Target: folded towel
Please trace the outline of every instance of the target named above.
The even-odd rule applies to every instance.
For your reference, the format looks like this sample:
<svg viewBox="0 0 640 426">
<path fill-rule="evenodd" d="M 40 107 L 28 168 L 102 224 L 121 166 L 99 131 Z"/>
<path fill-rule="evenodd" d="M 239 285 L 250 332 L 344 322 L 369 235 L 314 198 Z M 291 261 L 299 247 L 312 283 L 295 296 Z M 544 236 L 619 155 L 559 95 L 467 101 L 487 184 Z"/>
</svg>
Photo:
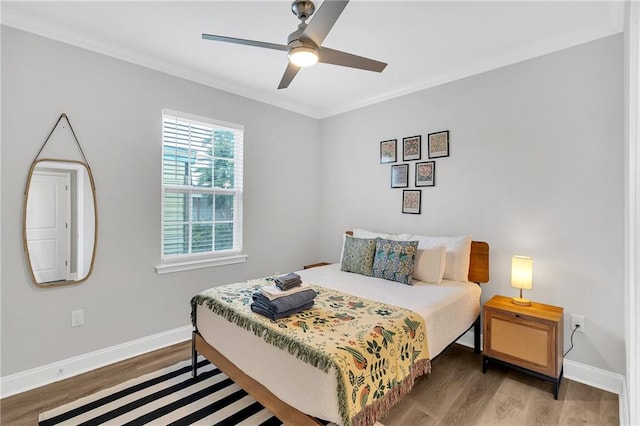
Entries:
<svg viewBox="0 0 640 426">
<path fill-rule="evenodd" d="M 299 308 L 313 301 L 317 294 L 313 289 L 309 288 L 309 289 L 272 300 L 268 298 L 260 292 L 255 292 L 252 296 L 253 302 L 264 308 L 272 311 L 277 314 Z"/>
<path fill-rule="evenodd" d="M 260 292 L 270 300 L 272 300 L 299 292 L 304 291 L 310 288 L 309 284 L 303 282 L 301 285 L 285 291 L 274 285 L 272 286 L 264 286 L 260 288 Z"/>
<path fill-rule="evenodd" d="M 294 281 L 289 281 L 286 283 L 276 283 L 276 286 L 282 290 L 286 291 L 300 286 L 302 284 L 302 280 L 299 279 Z"/>
<path fill-rule="evenodd" d="M 292 272 L 287 274 L 281 275 L 275 278 L 274 280 L 277 286 L 289 287 L 289 286 L 302 283 L 301 282 L 301 277 L 297 274 Z"/>
<path fill-rule="evenodd" d="M 280 319 L 311 308 L 315 302 L 311 301 L 305 305 L 286 311 L 278 313 L 272 311 L 272 310 L 263 308 L 263 305 L 257 303 L 253 303 L 249 306 L 254 313 L 260 314 L 274 320 Z"/>
</svg>

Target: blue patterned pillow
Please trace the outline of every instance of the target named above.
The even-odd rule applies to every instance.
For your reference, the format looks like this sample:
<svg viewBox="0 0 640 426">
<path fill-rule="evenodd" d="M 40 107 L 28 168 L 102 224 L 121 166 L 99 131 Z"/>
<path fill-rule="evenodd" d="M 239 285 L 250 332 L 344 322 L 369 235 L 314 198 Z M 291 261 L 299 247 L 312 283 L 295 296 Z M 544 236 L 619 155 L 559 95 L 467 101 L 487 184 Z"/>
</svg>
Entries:
<svg viewBox="0 0 640 426">
<path fill-rule="evenodd" d="M 351 272 L 371 277 L 372 273 L 373 259 L 376 248 L 376 239 L 369 239 L 357 238 L 346 235 L 345 237 L 341 267 L 341 271 Z"/>
<path fill-rule="evenodd" d="M 417 251 L 418 241 L 399 241 L 377 238 L 375 256 L 373 266 L 373 276 L 410 285 Z"/>
</svg>

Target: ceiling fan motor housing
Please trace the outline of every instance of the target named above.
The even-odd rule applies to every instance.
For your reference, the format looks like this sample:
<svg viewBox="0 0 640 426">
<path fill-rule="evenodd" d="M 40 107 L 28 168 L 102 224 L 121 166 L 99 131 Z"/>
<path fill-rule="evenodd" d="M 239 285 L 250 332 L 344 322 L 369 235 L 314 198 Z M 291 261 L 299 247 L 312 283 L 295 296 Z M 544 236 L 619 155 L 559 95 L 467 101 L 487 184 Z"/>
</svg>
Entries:
<svg viewBox="0 0 640 426">
<path fill-rule="evenodd" d="M 294 0 L 291 5 L 291 9 L 294 15 L 296 15 L 299 19 L 303 21 L 309 18 L 315 11 L 315 6 L 313 2 L 308 0 Z"/>
<path fill-rule="evenodd" d="M 307 26 L 305 23 L 301 23 L 296 31 L 292 32 L 288 37 L 287 43 L 290 50 L 297 47 L 304 47 L 312 49 L 318 52 L 319 48 L 313 41 L 307 37 L 301 37 L 303 33 Z"/>
</svg>

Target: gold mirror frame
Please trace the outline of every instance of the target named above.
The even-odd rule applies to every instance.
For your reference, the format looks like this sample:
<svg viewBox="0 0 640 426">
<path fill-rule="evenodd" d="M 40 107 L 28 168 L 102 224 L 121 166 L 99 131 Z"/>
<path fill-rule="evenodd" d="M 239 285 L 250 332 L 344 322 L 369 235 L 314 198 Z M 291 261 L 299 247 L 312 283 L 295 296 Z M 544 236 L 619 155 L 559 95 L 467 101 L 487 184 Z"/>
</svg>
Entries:
<svg viewBox="0 0 640 426">
<path fill-rule="evenodd" d="M 53 287 L 72 284 L 78 284 L 88 279 L 92 272 L 95 260 L 98 235 L 98 225 L 97 200 L 93 176 L 89 165 L 85 162 L 74 160 L 50 159 L 44 158 L 33 162 L 30 168 L 25 190 L 24 194 L 23 213 L 23 238 L 24 250 L 29 270 L 33 283 L 41 287 Z M 49 163 L 49 169 L 65 169 L 54 165 L 58 165 L 71 164 L 70 169 L 79 170 L 84 170 L 87 174 L 88 181 L 90 185 L 90 194 L 92 198 L 93 218 L 94 222 L 93 243 L 91 249 L 91 258 L 88 269 L 85 275 L 76 279 L 68 279 L 68 274 L 64 280 L 44 281 L 40 282 L 36 276 L 29 246 L 28 233 L 28 211 L 29 197 L 32 187 L 33 176 L 37 166 L 44 162 Z M 75 229 L 77 222 L 71 225 L 70 233 L 73 229 L 76 231 L 74 236 L 69 238 L 71 246 L 75 243 L 77 249 L 78 240 L 81 238 L 79 230 Z M 88 188 L 82 187 L 83 194 L 88 195 Z M 71 259 L 66 259 L 66 262 L 71 262 Z M 68 221 L 65 228 L 69 228 Z M 82 252 L 89 253 L 86 249 Z"/>
</svg>

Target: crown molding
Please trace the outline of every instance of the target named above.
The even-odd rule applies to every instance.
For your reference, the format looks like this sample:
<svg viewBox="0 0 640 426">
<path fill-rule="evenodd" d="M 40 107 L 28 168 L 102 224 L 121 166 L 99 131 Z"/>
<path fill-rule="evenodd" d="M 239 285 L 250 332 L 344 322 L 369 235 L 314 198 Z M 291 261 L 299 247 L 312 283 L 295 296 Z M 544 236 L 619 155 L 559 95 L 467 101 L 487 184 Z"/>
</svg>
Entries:
<svg viewBox="0 0 640 426">
<path fill-rule="evenodd" d="M 320 111 L 303 105 L 283 101 L 253 88 L 249 88 L 221 79 L 213 77 L 209 74 L 200 72 L 147 54 L 131 48 L 126 48 L 84 36 L 70 29 L 54 25 L 47 21 L 11 8 L 3 2 L 0 20 L 3 25 L 34 34 L 70 45 L 118 59 L 177 77 L 273 106 L 318 119 L 322 115 Z"/>
<path fill-rule="evenodd" d="M 104 41 L 98 41 L 58 25 L 11 8 L 7 3 L 2 3 L 1 24 L 122 60 L 250 99 L 316 119 L 323 119 L 417 92 L 520 62 L 524 61 L 622 32 L 624 28 L 624 7 L 619 7 L 616 2 L 611 2 L 610 12 L 608 18 L 609 25 L 570 34 L 564 37 L 532 44 L 523 49 L 518 49 L 504 54 L 491 57 L 467 67 L 463 67 L 438 75 L 427 76 L 422 80 L 410 82 L 402 87 L 365 99 L 328 108 L 314 108 L 299 103 L 285 101 L 269 93 L 241 85 L 158 58 L 128 47 L 117 46 Z"/>
</svg>

